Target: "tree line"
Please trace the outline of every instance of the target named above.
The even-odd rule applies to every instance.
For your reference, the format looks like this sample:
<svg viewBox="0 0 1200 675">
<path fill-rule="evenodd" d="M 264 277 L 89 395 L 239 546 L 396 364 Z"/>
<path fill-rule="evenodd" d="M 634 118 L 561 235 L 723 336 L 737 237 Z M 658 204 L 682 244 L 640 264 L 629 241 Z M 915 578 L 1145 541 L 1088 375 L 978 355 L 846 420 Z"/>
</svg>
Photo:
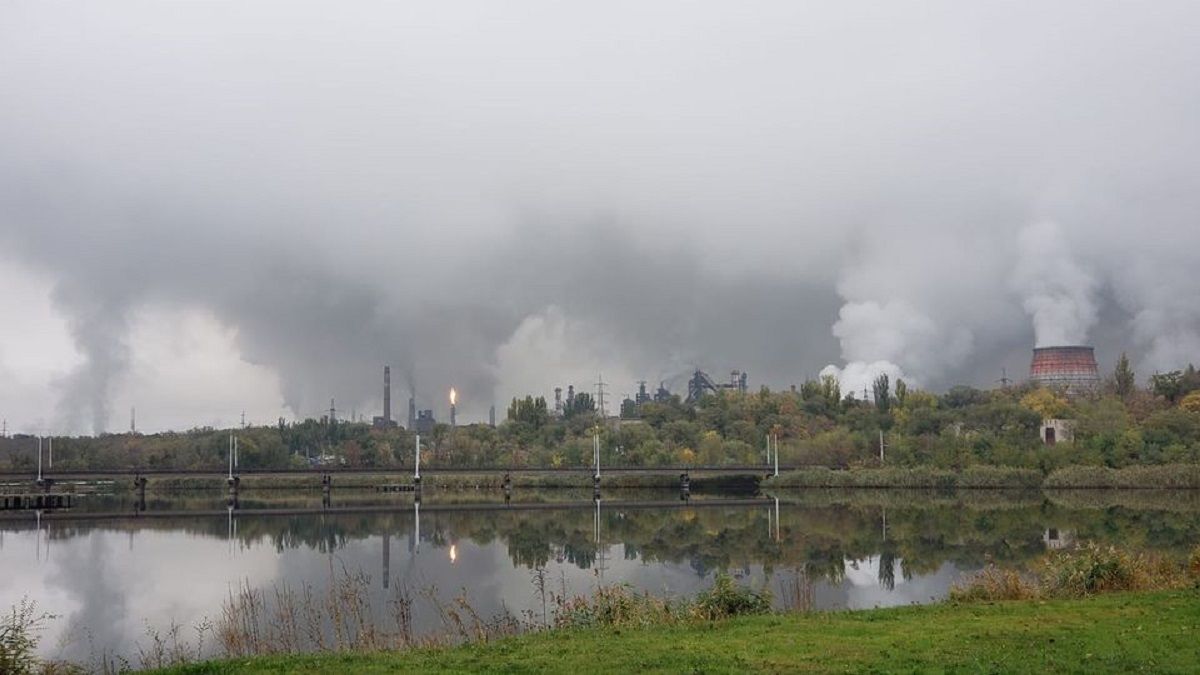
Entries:
<svg viewBox="0 0 1200 675">
<path fill-rule="evenodd" d="M 1098 391 L 1077 397 L 1028 384 L 984 390 L 960 385 L 938 394 L 881 376 L 873 384 L 870 400 L 858 399 L 829 376 L 784 391 L 720 392 L 688 404 L 678 397 L 623 406 L 620 418 L 600 419 L 591 396 L 580 394 L 559 414 L 541 396 L 513 399 L 500 425 L 437 426 L 422 438 L 422 464 L 462 467 L 554 467 L 591 465 L 593 434 L 600 435 L 603 465 L 767 465 L 766 436 L 776 433 L 781 463 L 842 468 L 879 465 L 881 440 L 885 465 L 959 469 L 975 464 L 1037 468 L 1046 472 L 1068 464 L 1119 466 L 1200 461 L 1200 375 L 1193 366 L 1151 376 L 1140 386 L 1124 354 Z M 240 466 L 247 468 L 296 468 L 308 466 L 391 467 L 412 465 L 415 439 L 409 430 L 325 418 L 238 429 Z M 165 468 L 225 468 L 230 430 L 201 428 L 182 432 L 55 438 L 56 469 Z M 16 436 L 0 440 L 0 467 L 31 470 L 36 464 L 36 438 Z M 1074 420 L 1075 441 L 1046 448 L 1038 431 L 1046 417 Z"/>
</svg>

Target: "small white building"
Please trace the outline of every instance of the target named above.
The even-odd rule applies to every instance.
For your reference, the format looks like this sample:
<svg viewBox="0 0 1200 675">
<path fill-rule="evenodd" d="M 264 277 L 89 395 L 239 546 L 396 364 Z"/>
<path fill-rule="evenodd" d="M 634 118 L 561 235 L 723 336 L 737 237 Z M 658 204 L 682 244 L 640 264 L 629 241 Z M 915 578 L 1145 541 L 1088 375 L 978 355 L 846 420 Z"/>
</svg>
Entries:
<svg viewBox="0 0 1200 675">
<path fill-rule="evenodd" d="M 1065 530 L 1060 530 L 1056 528 L 1049 528 L 1044 531 L 1043 542 L 1047 550 L 1060 550 L 1068 548 L 1075 543 L 1075 535 L 1073 531 Z"/>
<path fill-rule="evenodd" d="M 1061 442 L 1072 443 L 1074 437 L 1075 421 L 1066 419 L 1044 419 L 1040 428 L 1040 436 L 1044 445 L 1051 446 Z"/>
</svg>

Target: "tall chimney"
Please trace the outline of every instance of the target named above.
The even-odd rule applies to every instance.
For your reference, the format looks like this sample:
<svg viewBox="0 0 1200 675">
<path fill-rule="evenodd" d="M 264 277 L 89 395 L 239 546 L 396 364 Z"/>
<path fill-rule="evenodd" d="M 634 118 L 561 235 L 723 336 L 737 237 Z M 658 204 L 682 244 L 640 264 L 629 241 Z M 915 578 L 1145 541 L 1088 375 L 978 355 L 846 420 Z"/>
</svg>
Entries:
<svg viewBox="0 0 1200 675">
<path fill-rule="evenodd" d="M 450 425 L 453 429 L 456 427 L 456 405 L 451 403 L 450 410 Z"/>
<path fill-rule="evenodd" d="M 489 424 L 492 428 L 496 426 L 496 409 L 494 404 L 490 406 L 489 413 Z"/>
<path fill-rule="evenodd" d="M 390 366 L 384 365 L 384 385 L 383 408 L 383 415 L 385 426 L 390 426 L 391 420 L 391 399 L 390 376 Z"/>
</svg>

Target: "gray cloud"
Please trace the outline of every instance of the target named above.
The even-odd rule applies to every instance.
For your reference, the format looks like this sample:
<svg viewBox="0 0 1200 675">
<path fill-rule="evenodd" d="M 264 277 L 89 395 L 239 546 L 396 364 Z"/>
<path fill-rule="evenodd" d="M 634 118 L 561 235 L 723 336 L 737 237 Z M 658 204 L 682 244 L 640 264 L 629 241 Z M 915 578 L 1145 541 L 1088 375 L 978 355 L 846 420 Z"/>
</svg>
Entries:
<svg viewBox="0 0 1200 675">
<path fill-rule="evenodd" d="M 1004 366 L 1017 373 L 1026 363 L 1036 318 L 1061 335 L 1074 314 L 1036 292 L 1061 287 L 1057 259 L 1087 269 L 1094 340 L 1104 360 L 1127 348 L 1142 369 L 1175 367 L 1200 353 L 1200 279 L 1192 271 L 1197 243 L 1200 53 L 1191 30 L 1200 15 L 1194 2 L 1164 2 L 1136 10 L 1123 3 L 845 3 L 828 7 L 783 2 L 568 5 L 546 2 L 458 2 L 416 7 L 371 2 L 329 13 L 327 4 L 286 2 L 173 4 L 130 2 L 114 7 L 67 3 L 14 3 L 0 14 L 0 201 L 0 257 L 49 273 L 84 363 L 64 384 L 63 411 L 107 429 L 105 402 L 131 360 L 130 316 L 146 306 L 202 308 L 236 329 L 243 358 L 279 372 L 285 404 L 300 415 L 316 414 L 334 395 L 347 405 L 371 404 L 383 362 L 414 383 L 426 406 L 440 401 L 449 382 L 465 391 L 509 393 L 496 379 L 497 351 L 524 320 L 554 307 L 588 327 L 587 338 L 624 361 L 613 367 L 654 380 L 694 366 L 747 369 L 755 381 L 781 386 L 814 374 L 827 363 L 890 363 L 923 384 L 990 383 Z M 1061 236 L 1027 242 L 1045 256 L 1018 274 L 1024 229 L 1049 221 Z M 477 392 L 470 404 L 485 409 L 490 396 Z"/>
</svg>

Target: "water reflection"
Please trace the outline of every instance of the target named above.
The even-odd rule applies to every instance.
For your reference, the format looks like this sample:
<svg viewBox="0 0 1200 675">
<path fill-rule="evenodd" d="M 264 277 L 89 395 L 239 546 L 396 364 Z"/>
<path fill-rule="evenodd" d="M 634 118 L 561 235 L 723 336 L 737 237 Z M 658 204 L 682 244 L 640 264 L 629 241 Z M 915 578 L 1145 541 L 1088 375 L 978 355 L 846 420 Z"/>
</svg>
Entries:
<svg viewBox="0 0 1200 675">
<path fill-rule="evenodd" d="M 583 593 L 601 583 L 626 583 L 657 594 L 688 595 L 709 584 L 712 573 L 722 569 L 752 584 L 769 586 L 781 608 L 854 608 L 923 602 L 943 597 L 956 578 L 991 561 L 1020 568 L 1047 551 L 1079 541 L 1111 542 L 1154 549 L 1182 557 L 1200 537 L 1200 500 L 1192 493 L 944 493 L 820 491 L 751 498 L 693 497 L 688 503 L 661 492 L 615 492 L 594 500 L 590 491 L 516 492 L 509 501 L 502 493 L 427 494 L 418 502 L 410 496 L 341 492 L 324 504 L 321 495 L 243 494 L 235 505 L 217 496 L 149 497 L 144 507 L 123 497 L 89 497 L 73 512 L 4 514 L 0 521 L 0 609 L 29 594 L 44 610 L 59 615 L 44 644 L 47 654 L 85 660 L 99 651 L 133 654 L 148 625 L 162 629 L 173 620 L 188 628 L 220 614 L 221 602 L 240 586 L 269 589 L 285 583 L 324 592 L 331 578 L 343 571 L 367 573 L 381 608 L 394 591 L 435 589 L 447 596 L 464 591 L 480 614 L 519 613 L 539 605 L 530 576 L 537 571 L 553 581 L 555 591 Z M 413 608 L 418 630 L 438 629 L 438 613 L 426 604 Z M 393 550 L 392 537 L 407 538 L 407 545 Z"/>
</svg>

